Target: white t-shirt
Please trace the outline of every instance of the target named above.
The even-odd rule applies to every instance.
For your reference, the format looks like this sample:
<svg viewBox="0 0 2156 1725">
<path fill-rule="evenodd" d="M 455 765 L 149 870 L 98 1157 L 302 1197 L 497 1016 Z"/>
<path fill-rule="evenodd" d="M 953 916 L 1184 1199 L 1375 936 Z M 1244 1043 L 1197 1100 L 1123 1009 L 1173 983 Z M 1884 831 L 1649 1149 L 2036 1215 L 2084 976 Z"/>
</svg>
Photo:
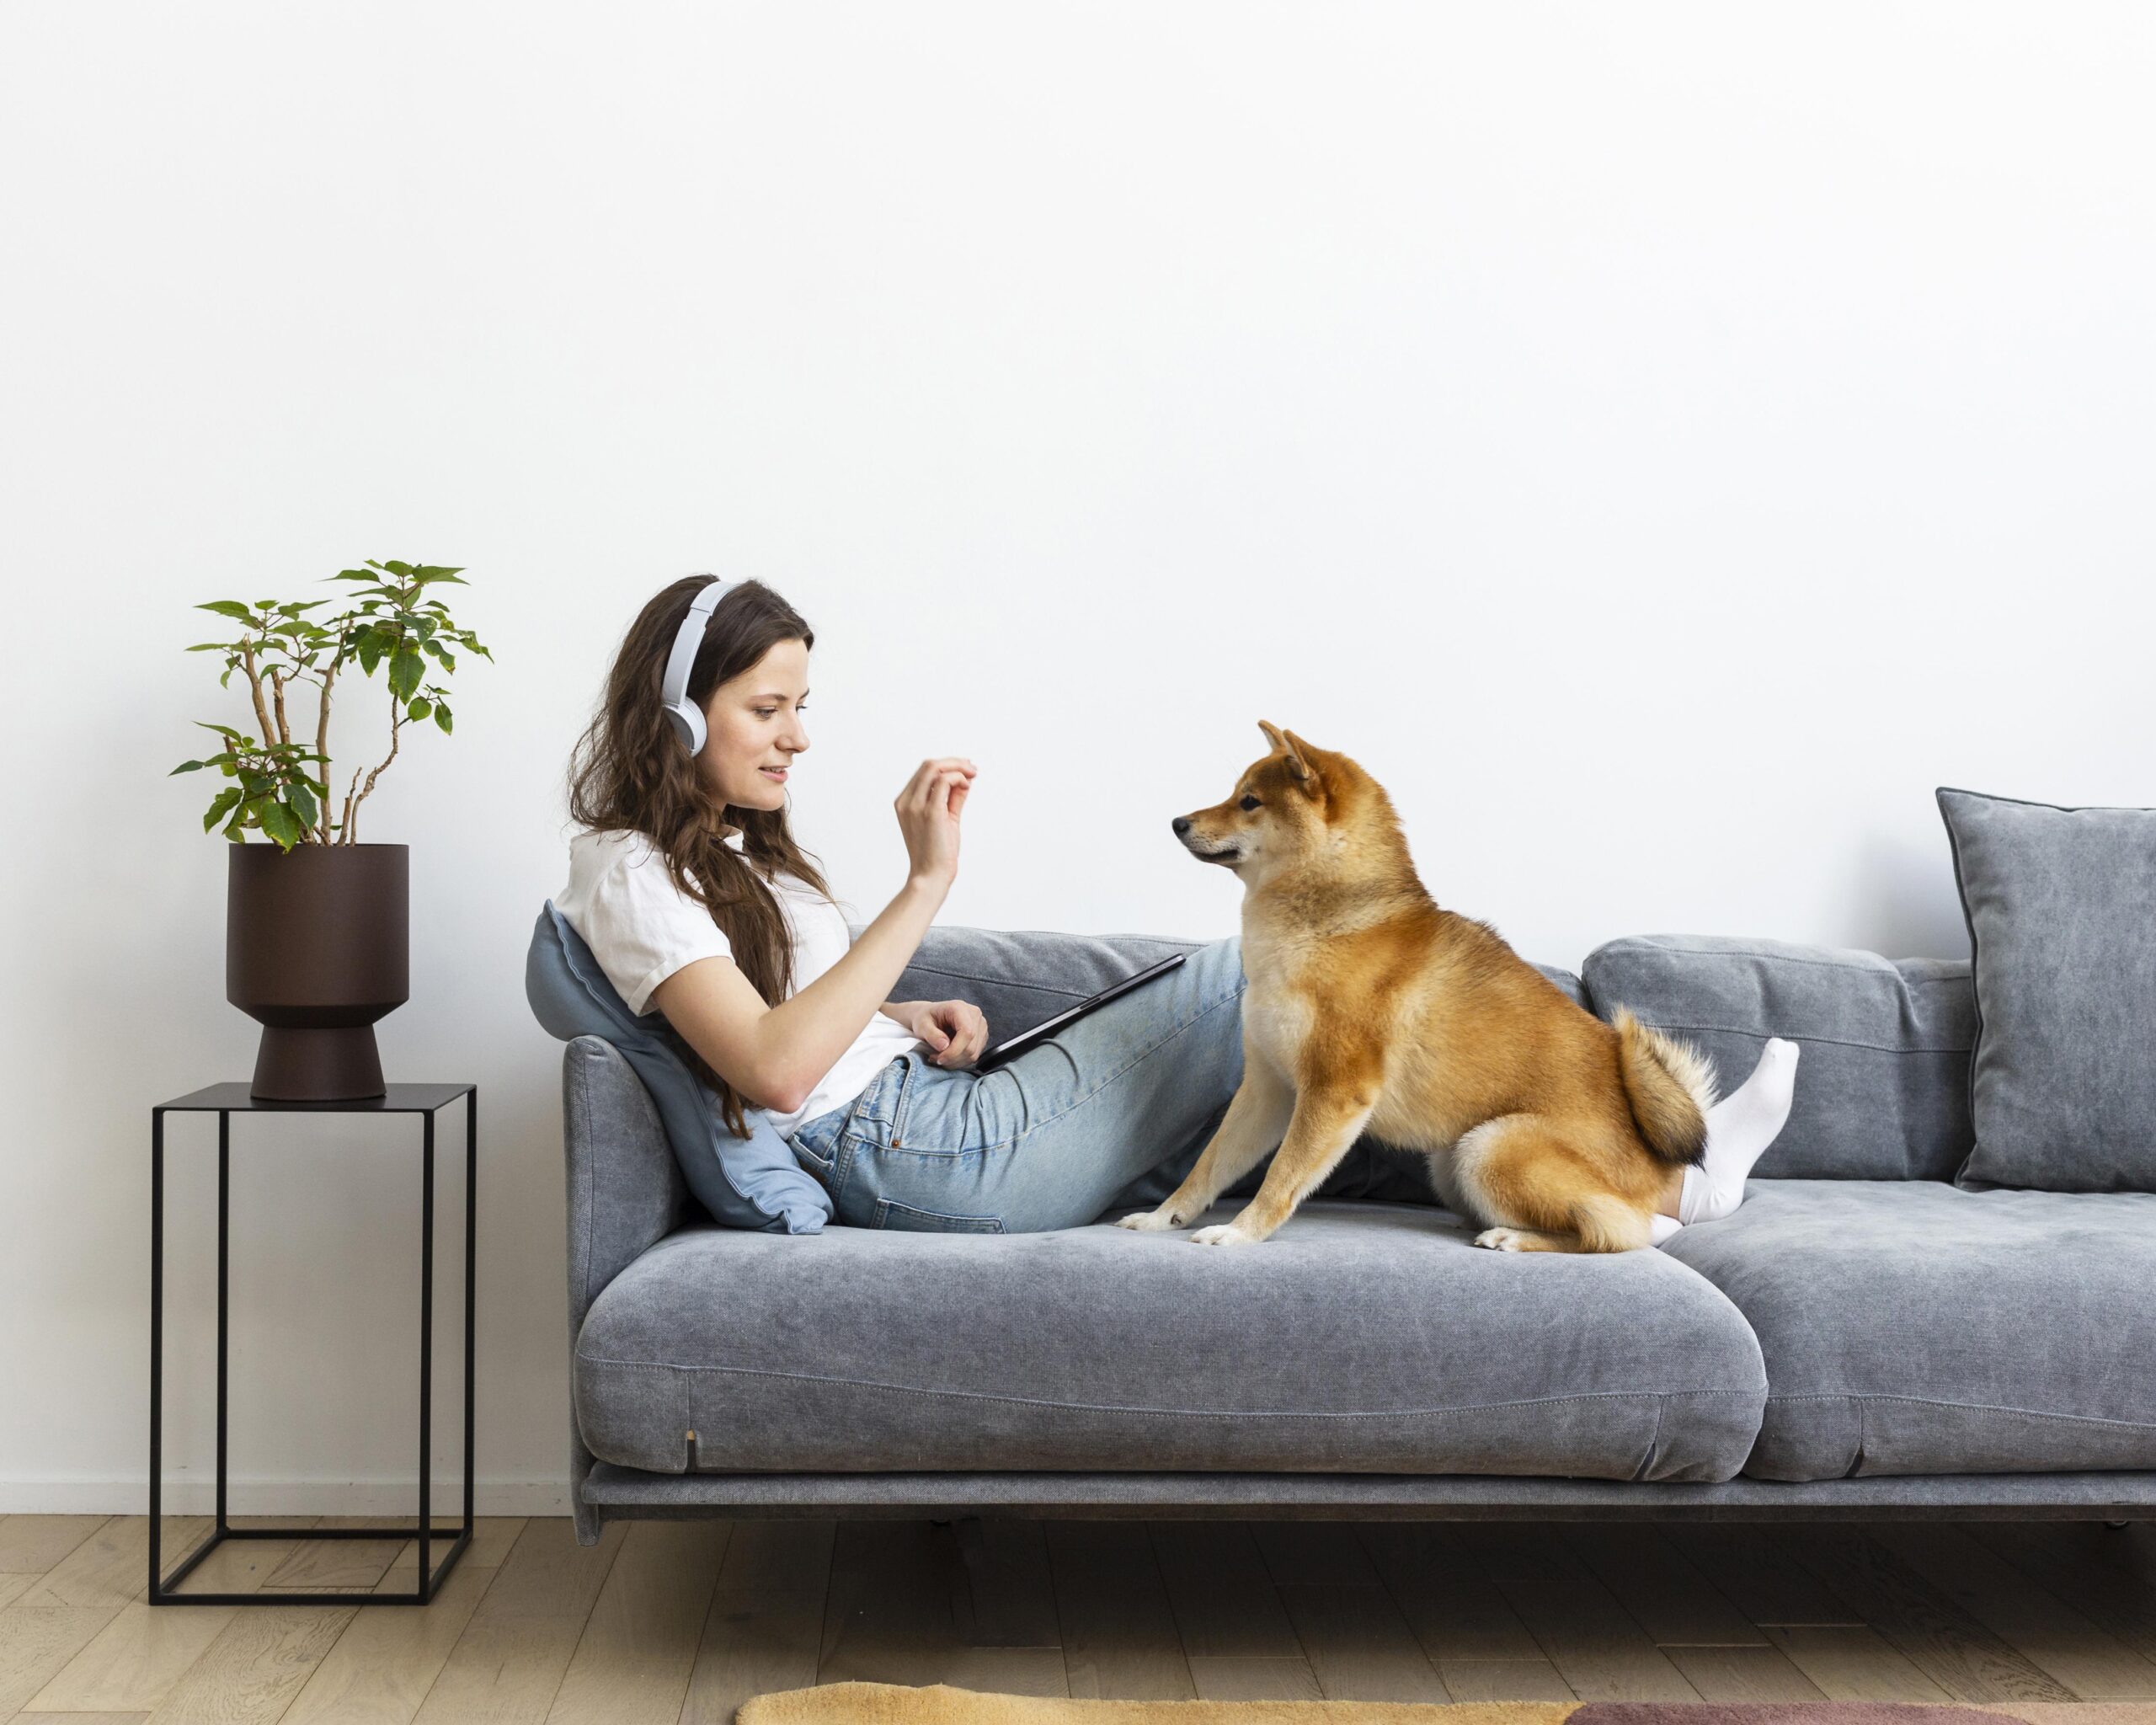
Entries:
<svg viewBox="0 0 2156 1725">
<path fill-rule="evenodd" d="M 609 980 L 632 1012 L 645 1013 L 657 985 L 692 961 L 712 957 L 731 957 L 730 943 L 707 910 L 674 885 L 663 857 L 647 836 L 633 830 L 583 830 L 572 841 L 568 884 L 553 897 L 553 904 L 591 950 Z M 892 1058 L 927 1045 L 878 1010 L 799 1108 L 790 1114 L 770 1111 L 769 1119 L 782 1134 L 858 1097 Z M 793 992 L 798 992 L 831 968 L 850 948 L 851 937 L 843 911 L 794 875 L 782 873 L 771 884 L 793 942 Z M 730 829 L 723 841 L 739 850 L 741 834 Z"/>
</svg>

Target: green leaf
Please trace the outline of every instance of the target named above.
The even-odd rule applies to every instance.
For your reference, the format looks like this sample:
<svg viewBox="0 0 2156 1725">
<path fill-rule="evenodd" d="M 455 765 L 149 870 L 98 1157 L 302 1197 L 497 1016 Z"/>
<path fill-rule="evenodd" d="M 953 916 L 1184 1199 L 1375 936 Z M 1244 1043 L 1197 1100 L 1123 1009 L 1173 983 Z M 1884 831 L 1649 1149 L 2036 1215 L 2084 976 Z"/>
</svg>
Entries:
<svg viewBox="0 0 2156 1725">
<path fill-rule="evenodd" d="M 428 717 L 432 709 L 430 702 L 424 697 L 411 701 L 408 708 L 407 717 L 414 722 L 423 720 Z"/>
<path fill-rule="evenodd" d="M 312 828 L 319 818 L 319 807 L 307 781 L 302 780 L 294 782 L 288 787 L 287 793 L 291 809 L 304 827 Z"/>
<path fill-rule="evenodd" d="M 452 719 L 451 711 L 446 706 L 437 704 L 434 710 L 434 716 L 438 727 L 446 734 L 451 733 L 452 729 Z"/>
<path fill-rule="evenodd" d="M 256 614 L 246 606 L 237 601 L 221 601 L 200 604 L 196 607 L 244 622 L 252 623 Z"/>
<path fill-rule="evenodd" d="M 401 578 L 408 578 L 413 572 L 412 565 L 401 561 L 392 560 L 375 565 Z"/>
<path fill-rule="evenodd" d="M 227 643 L 204 643 L 191 645 L 184 650 L 189 652 L 211 651 L 234 651 L 233 644 Z"/>
<path fill-rule="evenodd" d="M 196 721 L 195 724 L 200 728 L 211 729 L 228 738 L 238 738 L 243 734 L 232 727 L 213 722 L 206 722 Z"/>
<path fill-rule="evenodd" d="M 242 800 L 242 793 L 236 788 L 227 788 L 220 793 L 204 817 L 203 826 L 205 833 L 213 829 L 226 814 Z"/>
<path fill-rule="evenodd" d="M 259 818 L 264 830 L 286 852 L 303 837 L 304 828 L 293 809 L 279 802 L 265 801 L 259 806 Z"/>
<path fill-rule="evenodd" d="M 400 645 L 391 658 L 388 673 L 389 686 L 393 697 L 402 700 L 409 697 L 417 688 L 424 673 L 424 660 L 416 649 L 408 645 Z"/>
<path fill-rule="evenodd" d="M 199 770 L 210 763 L 197 760 L 190 760 L 182 763 L 170 771 L 168 776 L 176 776 L 181 773 Z"/>
</svg>

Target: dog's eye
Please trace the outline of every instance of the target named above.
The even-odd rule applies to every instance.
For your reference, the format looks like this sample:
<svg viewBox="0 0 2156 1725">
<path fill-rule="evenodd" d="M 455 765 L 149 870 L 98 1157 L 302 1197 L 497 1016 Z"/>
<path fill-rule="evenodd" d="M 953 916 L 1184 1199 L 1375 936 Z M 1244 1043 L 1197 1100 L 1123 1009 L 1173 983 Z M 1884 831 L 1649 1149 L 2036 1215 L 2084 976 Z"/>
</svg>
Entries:
<svg viewBox="0 0 2156 1725">
<path fill-rule="evenodd" d="M 1260 800 L 1253 795 L 1246 794 L 1241 800 L 1238 806 L 1244 810 L 1250 810 L 1260 806 Z"/>
</svg>

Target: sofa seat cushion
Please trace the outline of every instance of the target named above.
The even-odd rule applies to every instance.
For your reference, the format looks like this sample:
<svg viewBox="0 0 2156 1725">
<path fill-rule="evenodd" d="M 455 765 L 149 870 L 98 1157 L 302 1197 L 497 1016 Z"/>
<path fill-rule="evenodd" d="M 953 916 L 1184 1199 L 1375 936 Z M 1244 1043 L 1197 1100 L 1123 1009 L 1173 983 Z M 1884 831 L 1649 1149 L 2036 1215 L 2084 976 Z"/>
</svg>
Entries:
<svg viewBox="0 0 2156 1725">
<path fill-rule="evenodd" d="M 2156 1194 L 1963 1190 L 1941 1182 L 1753 1180 L 1733 1216 L 1682 1229 L 1663 1249 L 1726 1292 L 1752 1325 L 1764 1352 L 1770 1386 L 1760 1438 L 1744 1471 L 1753 1477 L 1791 1481 L 1890 1475 L 2156 1469 Z"/>
<path fill-rule="evenodd" d="M 1977 1014 L 1968 962 L 1922 959 L 1889 959 L 1870 952 L 1729 937 L 1655 935 L 1614 939 L 1589 954 L 1582 968 L 1595 1012 L 1609 1019 L 1620 1006 L 1695 1047 L 1712 1061 L 1725 1095 L 1745 1082 L 1769 1037 L 1790 1038 L 1802 1049 L 1799 1076 L 1789 1119 L 1754 1170 L 1762 1178 L 1950 1180 L 1971 1150 L 1968 1083 Z"/>
<path fill-rule="evenodd" d="M 691 1227 L 668 1236 L 623 1271 L 592 1303 L 574 1349 L 573 1398 L 584 1440 L 599 1459 L 651 1471 L 1216 1470 L 1545 1475 L 1714 1482 L 1734 1477 L 1752 1447 L 1767 1383 L 1755 1341 L 1734 1307 L 1711 1285 L 1659 1251 L 1593 1257 L 1487 1252 L 1451 1213 L 1426 1205 L 1315 1199 L 1270 1241 L 1251 1247 L 1198 1247 L 1182 1233 L 1137 1233 L 1107 1223 L 1034 1234 L 915 1232 L 832 1226 L 814 1236 Z"/>
</svg>

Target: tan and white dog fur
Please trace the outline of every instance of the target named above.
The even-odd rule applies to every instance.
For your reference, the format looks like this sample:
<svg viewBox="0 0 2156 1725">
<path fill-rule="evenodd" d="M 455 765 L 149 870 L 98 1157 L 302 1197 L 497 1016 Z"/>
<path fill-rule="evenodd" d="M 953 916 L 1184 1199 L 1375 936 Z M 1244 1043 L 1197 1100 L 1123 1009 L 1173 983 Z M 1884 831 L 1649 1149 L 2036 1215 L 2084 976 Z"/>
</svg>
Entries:
<svg viewBox="0 0 2156 1725">
<path fill-rule="evenodd" d="M 1390 797 L 1355 761 L 1260 721 L 1273 750 L 1242 773 L 1227 798 L 1173 823 L 1194 857 L 1230 868 L 1242 882 L 1243 1078 L 1189 1177 L 1158 1209 L 1123 1216 L 1118 1226 L 1145 1231 L 1182 1228 L 1277 1147 L 1260 1189 L 1233 1222 L 1196 1231 L 1193 1242 L 1216 1246 L 1262 1242 L 1284 1224 L 1363 1133 L 1424 1157 L 1438 1197 L 1481 1228 L 1476 1245 L 1508 1251 L 1614 1252 L 1648 1246 L 1652 1215 L 1673 1203 L 1686 1167 L 1703 1155 L 1715 1077 L 1698 1054 L 1619 1012 L 1609 1024 L 1582 1008 L 1513 952 L 1490 926 L 1439 908 L 1418 879 Z"/>
</svg>

